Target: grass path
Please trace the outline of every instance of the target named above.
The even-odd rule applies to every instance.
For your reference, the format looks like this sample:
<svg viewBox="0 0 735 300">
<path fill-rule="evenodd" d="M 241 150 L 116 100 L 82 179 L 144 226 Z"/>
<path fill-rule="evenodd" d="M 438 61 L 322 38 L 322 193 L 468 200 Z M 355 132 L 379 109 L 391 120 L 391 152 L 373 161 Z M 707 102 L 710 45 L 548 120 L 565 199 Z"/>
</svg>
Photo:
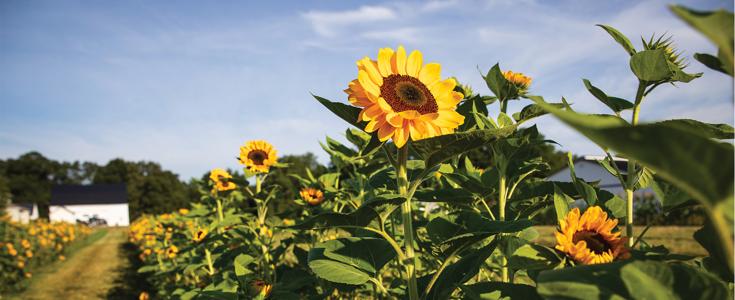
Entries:
<svg viewBox="0 0 735 300">
<path fill-rule="evenodd" d="M 125 293 L 120 293 L 120 285 L 126 283 L 126 270 L 130 269 L 129 262 L 124 246 L 126 242 L 126 228 L 111 228 L 103 237 L 89 245 L 80 249 L 66 261 L 54 266 L 53 271 L 41 275 L 33 280 L 25 292 L 9 299 L 45 300 L 50 299 L 113 299 L 118 298 L 122 299 Z"/>
</svg>

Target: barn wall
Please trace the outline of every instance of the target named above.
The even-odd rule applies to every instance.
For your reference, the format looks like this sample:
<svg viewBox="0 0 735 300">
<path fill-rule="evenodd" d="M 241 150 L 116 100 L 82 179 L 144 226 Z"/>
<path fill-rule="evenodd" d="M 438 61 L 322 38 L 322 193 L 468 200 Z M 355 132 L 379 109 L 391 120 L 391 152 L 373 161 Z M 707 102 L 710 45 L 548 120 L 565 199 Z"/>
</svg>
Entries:
<svg viewBox="0 0 735 300">
<path fill-rule="evenodd" d="M 99 217 L 106 220 L 109 226 L 129 226 L 129 214 L 127 202 L 122 204 L 105 204 L 83 205 L 50 206 L 49 217 L 51 221 L 63 221 L 75 223 L 77 219 L 86 221 L 90 217 L 96 214 Z"/>
</svg>

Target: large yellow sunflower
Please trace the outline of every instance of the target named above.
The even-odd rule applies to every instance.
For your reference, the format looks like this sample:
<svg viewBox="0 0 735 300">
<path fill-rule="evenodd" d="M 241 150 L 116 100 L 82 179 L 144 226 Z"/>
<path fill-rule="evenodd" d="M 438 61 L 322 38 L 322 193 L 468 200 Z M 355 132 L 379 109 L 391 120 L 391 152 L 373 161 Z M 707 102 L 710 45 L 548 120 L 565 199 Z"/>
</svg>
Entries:
<svg viewBox="0 0 735 300">
<path fill-rule="evenodd" d="M 464 122 L 464 117 L 455 111 L 457 105 L 463 98 L 463 94 L 453 91 L 458 82 L 451 78 L 442 80 L 440 76 L 441 66 L 437 63 L 430 63 L 423 65 L 422 53 L 416 50 L 407 56 L 404 48 L 400 45 L 395 52 L 392 48 L 383 48 L 379 50 L 377 61 L 366 57 L 357 62 L 358 70 L 357 78 L 349 83 L 349 87 L 345 90 L 351 103 L 362 108 L 357 121 L 368 121 L 364 130 L 371 133 L 376 131 L 381 142 L 392 138 L 396 146 L 400 148 L 406 144 L 409 138 L 415 140 L 451 133 Z"/>
<path fill-rule="evenodd" d="M 620 237 L 620 232 L 613 233 L 611 230 L 617 226 L 619 220 L 613 219 L 608 219 L 607 213 L 597 206 L 591 206 L 581 216 L 578 208 L 572 209 L 567 215 L 565 219 L 560 221 L 559 230 L 555 233 L 557 241 L 556 249 L 565 253 L 571 258 L 577 262 L 583 264 L 593 264 L 606 263 L 621 259 L 625 259 L 630 256 L 629 251 L 625 245 L 627 241 L 626 237 Z"/>
<path fill-rule="evenodd" d="M 262 140 L 248 141 L 244 146 L 240 147 L 240 163 L 246 166 L 250 170 L 256 172 L 267 173 L 271 165 L 275 164 L 277 161 L 276 151 L 270 143 Z"/>
<path fill-rule="evenodd" d="M 214 189 L 218 191 L 226 191 L 231 190 L 236 188 L 236 184 L 227 180 L 233 177 L 228 173 L 228 172 L 220 168 L 216 168 L 210 171 L 210 178 L 215 184 Z"/>
</svg>

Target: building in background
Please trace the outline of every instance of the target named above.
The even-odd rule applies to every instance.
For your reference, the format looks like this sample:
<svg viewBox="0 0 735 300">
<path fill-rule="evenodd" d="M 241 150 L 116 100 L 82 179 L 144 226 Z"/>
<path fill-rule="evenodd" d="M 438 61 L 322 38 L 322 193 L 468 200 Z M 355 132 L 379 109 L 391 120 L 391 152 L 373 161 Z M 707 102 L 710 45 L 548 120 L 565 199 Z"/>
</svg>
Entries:
<svg viewBox="0 0 735 300">
<path fill-rule="evenodd" d="M 130 221 L 129 218 L 129 209 L 126 184 L 95 184 L 93 185 L 61 185 L 52 187 L 49 209 L 49 219 L 52 221 L 81 222 L 97 224 L 106 224 L 110 226 L 128 226 Z"/>
<path fill-rule="evenodd" d="M 625 197 L 625 190 L 618 178 L 611 174 L 603 167 L 598 163 L 606 157 L 600 156 L 595 156 L 587 155 L 574 160 L 574 164 L 576 177 L 582 179 L 587 182 L 597 182 L 600 189 L 608 191 L 624 199 Z M 566 167 L 547 177 L 548 181 L 568 182 L 572 181 L 569 167 Z M 627 178 L 628 163 L 626 159 L 620 158 L 615 158 L 615 165 Z M 653 192 L 650 188 L 642 189 L 636 191 L 636 196 L 653 196 Z"/>
<path fill-rule="evenodd" d="M 27 223 L 33 220 L 38 219 L 39 215 L 38 208 L 35 203 L 12 203 L 7 205 L 6 209 L 6 213 L 10 216 L 11 220 L 22 223 Z"/>
</svg>

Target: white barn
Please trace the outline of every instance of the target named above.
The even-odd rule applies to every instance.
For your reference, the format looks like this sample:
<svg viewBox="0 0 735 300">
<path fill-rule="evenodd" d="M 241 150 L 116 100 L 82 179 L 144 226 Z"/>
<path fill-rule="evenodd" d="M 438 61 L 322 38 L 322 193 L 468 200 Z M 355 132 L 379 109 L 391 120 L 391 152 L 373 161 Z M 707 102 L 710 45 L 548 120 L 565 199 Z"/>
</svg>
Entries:
<svg viewBox="0 0 735 300">
<path fill-rule="evenodd" d="M 96 217 L 105 220 L 109 226 L 128 226 L 130 221 L 126 185 L 124 184 L 96 184 L 92 185 L 61 185 L 52 187 L 51 198 L 49 209 L 49 219 L 52 221 L 64 221 L 73 223 L 78 220 L 85 221 L 92 217 Z"/>
<path fill-rule="evenodd" d="M 21 223 L 29 223 L 30 221 L 38 219 L 39 216 L 37 204 L 33 203 L 12 203 L 6 206 L 6 213 L 10 216 L 11 220 Z"/>
</svg>

